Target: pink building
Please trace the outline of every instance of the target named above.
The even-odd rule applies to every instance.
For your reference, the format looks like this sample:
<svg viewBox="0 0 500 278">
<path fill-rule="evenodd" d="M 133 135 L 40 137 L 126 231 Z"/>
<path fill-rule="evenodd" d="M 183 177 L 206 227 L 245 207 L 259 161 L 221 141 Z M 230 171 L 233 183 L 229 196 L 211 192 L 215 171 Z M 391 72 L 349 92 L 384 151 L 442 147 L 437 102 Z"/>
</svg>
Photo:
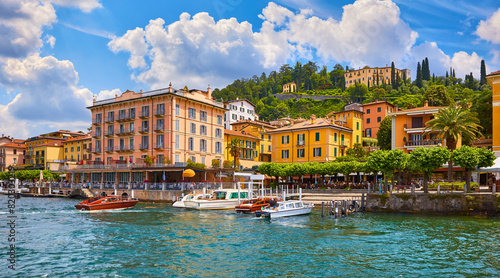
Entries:
<svg viewBox="0 0 500 278">
<path fill-rule="evenodd" d="M 0 138 L 0 171 L 7 171 L 9 166 L 15 166 L 25 164 L 25 158 L 26 145 L 24 144 L 24 140 L 16 139 L 12 138 L 8 136 L 6 137 L 2 135 Z"/>
<path fill-rule="evenodd" d="M 219 159 L 222 165 L 224 154 L 223 116 L 226 111 L 222 103 L 215 101 L 211 96 L 211 88 L 206 91 L 194 90 L 185 91 L 173 89 L 171 85 L 167 88 L 137 93 L 128 90 L 115 98 L 98 101 L 94 100 L 93 105 L 87 108 L 92 111 L 92 154 L 96 161 L 104 161 L 107 166 L 120 161 L 124 163 L 137 163 L 147 156 L 156 157 L 156 163 L 168 163 L 182 165 L 189 159 L 197 163 L 203 163 L 210 166 L 213 159 Z"/>
</svg>

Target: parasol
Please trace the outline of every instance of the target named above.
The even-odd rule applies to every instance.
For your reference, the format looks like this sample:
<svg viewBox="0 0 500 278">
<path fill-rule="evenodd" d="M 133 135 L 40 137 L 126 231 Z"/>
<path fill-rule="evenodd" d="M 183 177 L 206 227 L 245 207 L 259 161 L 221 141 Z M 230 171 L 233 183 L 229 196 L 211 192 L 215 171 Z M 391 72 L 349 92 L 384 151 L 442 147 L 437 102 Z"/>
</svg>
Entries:
<svg viewBox="0 0 500 278">
<path fill-rule="evenodd" d="M 195 176 L 195 172 L 191 169 L 187 169 L 183 171 L 182 176 L 183 177 L 193 177 Z"/>
</svg>

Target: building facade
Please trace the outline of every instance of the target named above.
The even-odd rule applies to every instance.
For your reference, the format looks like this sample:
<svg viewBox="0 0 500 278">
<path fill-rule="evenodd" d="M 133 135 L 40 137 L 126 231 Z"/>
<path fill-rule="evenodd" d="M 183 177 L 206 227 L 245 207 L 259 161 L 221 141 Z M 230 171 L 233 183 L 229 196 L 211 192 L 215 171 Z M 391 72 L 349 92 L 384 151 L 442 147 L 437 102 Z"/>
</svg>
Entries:
<svg viewBox="0 0 500 278">
<path fill-rule="evenodd" d="M 386 101 L 378 101 L 370 103 L 363 104 L 363 109 L 364 113 L 363 118 L 364 137 L 372 138 L 377 139 L 377 133 L 380 126 L 380 122 L 390 113 L 394 113 L 395 109 L 394 105 Z"/>
<path fill-rule="evenodd" d="M 91 134 L 87 134 L 87 135 L 66 140 L 63 143 L 64 152 L 63 153 L 65 162 L 74 164 L 76 163 L 83 164 L 88 164 L 89 161 L 92 161 L 91 144 L 92 138 Z"/>
<path fill-rule="evenodd" d="M 295 82 L 290 82 L 292 83 L 287 83 L 283 85 L 283 93 L 290 93 L 297 92 L 297 87 Z"/>
<path fill-rule="evenodd" d="M 44 165 L 47 163 L 47 159 L 45 156 L 45 151 L 43 157 L 40 151 L 37 156 L 35 148 L 42 145 L 52 143 L 58 143 L 58 147 L 62 147 L 62 142 L 68 139 L 84 136 L 86 135 L 82 133 L 72 132 L 64 130 L 57 131 L 29 138 L 25 141 L 26 149 L 26 157 L 25 155 L 26 166 L 37 169 L 46 169 Z"/>
<path fill-rule="evenodd" d="M 273 162 L 280 163 L 326 162 L 335 160 L 338 156 L 344 156 L 347 148 L 351 147 L 352 141 L 353 130 L 346 126 L 346 121 L 335 120 L 333 117 L 329 119 L 323 118 L 317 119 L 313 114 L 310 119 L 300 123 L 293 123 L 290 125 L 267 132 L 271 135 L 272 141 L 272 158 Z M 360 125 L 359 136 L 361 135 L 361 127 Z"/>
<path fill-rule="evenodd" d="M 488 82 L 492 88 L 492 115 L 493 113 L 492 120 L 492 140 L 493 138 L 492 147 L 493 151 L 497 157 L 500 157 L 500 70 L 495 72 L 491 73 L 486 77 Z"/>
<path fill-rule="evenodd" d="M 22 140 L 15 139 L 8 137 L 2 137 L 0 140 L 0 171 L 7 171 L 9 166 L 14 166 L 21 165 L 25 164 L 25 160 L 24 156 L 25 156 L 26 147 Z"/>
<path fill-rule="evenodd" d="M 175 90 L 170 84 L 169 88 L 137 93 L 129 90 L 114 98 L 95 102 L 89 108 L 92 113 L 92 157 L 95 163 L 102 163 L 109 165 L 120 163 L 142 163 L 147 156 L 154 158 L 156 162 L 161 163 L 183 165 L 190 159 L 195 163 L 211 164 L 212 159 L 218 159 L 222 161 L 224 154 L 224 123 L 223 118 L 226 111 L 222 103 L 215 101 L 211 96 L 211 88 L 206 91 L 196 90 Z"/>
<path fill-rule="evenodd" d="M 34 149 L 36 165 L 34 166 L 38 169 L 47 170 L 59 170 L 66 162 L 64 159 L 64 155 L 63 142 L 52 141 L 54 142 L 50 142 L 35 146 Z"/>
<path fill-rule="evenodd" d="M 244 131 L 225 130 L 224 132 L 225 152 L 225 158 L 224 156 L 225 161 L 234 161 L 234 157 L 230 154 L 230 150 L 231 144 L 232 139 L 239 139 L 240 141 L 239 152 L 240 150 L 239 161 L 239 165 L 240 169 L 248 168 L 252 168 L 253 166 L 263 164 L 259 160 L 259 153 L 258 149 L 260 141 L 258 137 L 251 135 Z"/>
<path fill-rule="evenodd" d="M 224 128 L 228 130 L 232 130 L 232 124 L 239 121 L 248 120 L 252 121 L 258 119 L 258 115 L 255 114 L 255 105 L 247 99 L 237 99 L 235 100 L 224 102 L 224 106 L 227 110 L 224 116 Z"/>
<path fill-rule="evenodd" d="M 362 144 L 363 130 L 363 112 L 358 109 L 347 110 L 338 112 L 334 112 L 332 115 L 335 120 L 335 122 L 350 129 L 352 132 L 349 138 L 345 138 L 343 144 L 349 148 L 353 148 L 354 144 Z"/>
<path fill-rule="evenodd" d="M 259 138 L 258 146 L 259 156 L 258 161 L 265 162 L 272 162 L 272 144 L 271 135 L 267 132 L 277 129 L 277 127 L 273 126 L 266 122 L 262 121 L 255 120 L 255 121 L 246 120 L 232 124 L 234 131 L 244 131 L 248 134 Z"/>
<path fill-rule="evenodd" d="M 437 137 L 436 133 L 424 134 L 428 129 L 426 124 L 429 120 L 433 119 L 435 114 L 443 107 L 429 107 L 426 102 L 423 108 L 422 107 L 393 112 L 388 114 L 392 119 L 391 129 L 392 127 L 391 149 L 400 149 L 408 153 L 419 147 L 429 147 L 445 145 L 446 142 L 443 142 L 442 138 Z M 461 148 L 461 139 L 457 143 L 457 148 Z"/>
<path fill-rule="evenodd" d="M 344 73 L 346 87 L 359 83 L 369 86 L 380 84 L 391 84 L 391 67 L 377 67 L 375 68 L 366 68 L 355 70 L 349 70 Z M 403 79 L 403 76 L 406 76 L 406 79 L 411 79 L 411 71 L 408 69 L 395 69 L 400 78 Z"/>
</svg>

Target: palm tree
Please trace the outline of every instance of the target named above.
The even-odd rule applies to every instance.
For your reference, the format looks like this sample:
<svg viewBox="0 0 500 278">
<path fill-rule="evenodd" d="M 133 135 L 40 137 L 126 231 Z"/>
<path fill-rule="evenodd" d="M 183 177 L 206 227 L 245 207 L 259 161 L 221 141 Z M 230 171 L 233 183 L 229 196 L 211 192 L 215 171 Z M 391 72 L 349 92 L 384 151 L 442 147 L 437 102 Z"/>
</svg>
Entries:
<svg viewBox="0 0 500 278">
<path fill-rule="evenodd" d="M 235 168 L 238 166 L 239 162 L 239 158 L 241 150 L 241 139 L 235 138 L 233 138 L 229 143 L 226 148 L 229 149 L 229 153 L 234 157 L 234 163 L 233 167 Z"/>
<path fill-rule="evenodd" d="M 449 106 L 451 107 L 440 109 L 433 119 L 427 122 L 427 124 L 430 130 L 425 132 L 424 135 L 433 132 L 437 132 L 437 136 L 446 140 L 446 147 L 451 151 L 456 149 L 457 142 L 461 139 L 464 141 L 471 142 L 475 139 L 481 136 L 479 120 L 476 116 L 476 113 L 457 107 Z M 448 164 L 448 180 L 450 183 L 453 179 L 453 162 L 451 158 Z"/>
</svg>

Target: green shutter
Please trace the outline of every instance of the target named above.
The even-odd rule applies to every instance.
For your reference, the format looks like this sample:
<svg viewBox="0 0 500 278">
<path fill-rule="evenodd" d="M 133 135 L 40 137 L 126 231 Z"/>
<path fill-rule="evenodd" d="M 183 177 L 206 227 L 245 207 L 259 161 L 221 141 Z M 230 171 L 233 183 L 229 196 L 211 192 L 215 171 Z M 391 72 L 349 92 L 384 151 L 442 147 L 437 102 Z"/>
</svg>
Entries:
<svg viewBox="0 0 500 278">
<path fill-rule="evenodd" d="M 319 155 L 317 156 L 321 157 L 321 146 L 319 149 Z"/>
<path fill-rule="evenodd" d="M 284 144 L 284 136 L 282 136 L 282 144 Z"/>
<path fill-rule="evenodd" d="M 318 132 L 315 134 L 316 136 L 315 140 L 318 141 L 320 140 L 320 133 Z"/>
<path fill-rule="evenodd" d="M 337 157 L 337 148 L 334 148 L 334 157 Z"/>
</svg>

